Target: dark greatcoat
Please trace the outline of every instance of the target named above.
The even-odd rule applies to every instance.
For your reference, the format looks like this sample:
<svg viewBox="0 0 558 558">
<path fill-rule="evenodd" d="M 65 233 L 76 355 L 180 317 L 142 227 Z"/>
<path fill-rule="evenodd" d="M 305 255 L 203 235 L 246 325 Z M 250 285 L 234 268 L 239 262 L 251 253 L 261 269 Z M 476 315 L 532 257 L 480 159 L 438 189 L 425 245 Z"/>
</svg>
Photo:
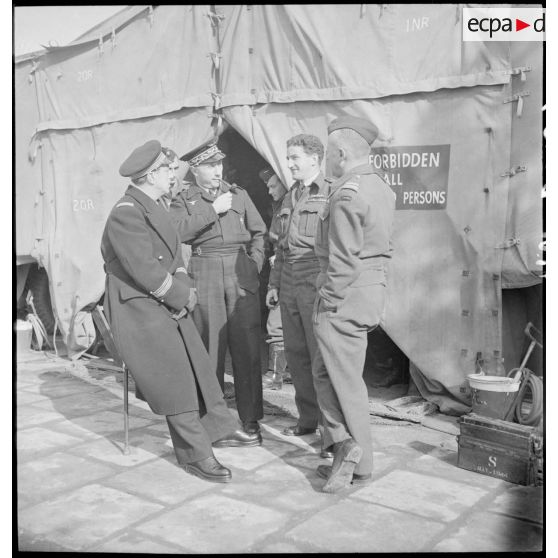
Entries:
<svg viewBox="0 0 558 558">
<path fill-rule="evenodd" d="M 186 306 L 193 283 L 184 269 L 180 240 L 167 211 L 136 187 L 131 185 L 109 214 L 102 239 L 101 249 L 105 264 L 106 278 L 105 309 L 120 355 L 128 367 L 139 389 L 155 414 L 171 415 L 199 409 L 196 379 L 206 410 L 224 397 L 211 368 L 209 357 L 190 314 L 177 321 L 171 316 Z M 158 299 L 153 293 L 170 282 L 170 288 Z"/>
</svg>

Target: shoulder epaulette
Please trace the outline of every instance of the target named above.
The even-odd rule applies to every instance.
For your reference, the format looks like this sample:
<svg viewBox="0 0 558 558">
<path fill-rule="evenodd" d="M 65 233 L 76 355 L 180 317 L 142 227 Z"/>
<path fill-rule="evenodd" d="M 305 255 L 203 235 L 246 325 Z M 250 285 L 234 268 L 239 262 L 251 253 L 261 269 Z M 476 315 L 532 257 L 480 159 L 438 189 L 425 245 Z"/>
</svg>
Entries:
<svg viewBox="0 0 558 558">
<path fill-rule="evenodd" d="M 234 191 L 235 190 L 239 190 L 243 191 L 244 189 L 240 186 L 235 183 L 231 184 L 226 183 L 228 182 L 223 181 L 224 182 L 228 185 L 230 190 Z"/>
<path fill-rule="evenodd" d="M 121 207 L 126 206 L 134 207 L 134 204 L 130 202 L 121 202 L 117 204 L 116 207 L 117 208 Z"/>
</svg>

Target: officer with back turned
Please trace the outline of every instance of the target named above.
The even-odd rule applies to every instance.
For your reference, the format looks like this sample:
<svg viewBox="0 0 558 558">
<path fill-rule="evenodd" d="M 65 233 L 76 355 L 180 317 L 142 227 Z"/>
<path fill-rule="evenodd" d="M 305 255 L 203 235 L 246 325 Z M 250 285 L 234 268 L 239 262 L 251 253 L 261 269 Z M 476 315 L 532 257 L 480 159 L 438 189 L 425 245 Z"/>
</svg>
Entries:
<svg viewBox="0 0 558 558">
<path fill-rule="evenodd" d="M 331 193 L 320 219 L 316 236 L 315 250 L 320 263 L 320 272 L 317 282 L 318 292 L 313 313 L 314 329 L 319 348 L 313 371 L 318 401 L 324 418 L 324 432 L 325 444 L 333 444 L 334 458 L 332 466 L 319 465 L 317 473 L 326 480 L 323 492 L 338 492 L 353 483 L 364 483 L 370 481 L 372 469 L 372 441 L 369 420 L 368 391 L 362 376 L 367 344 L 367 334 L 380 323 L 384 309 L 387 265 L 391 257 L 391 236 L 395 205 L 395 194 L 369 163 L 370 146 L 379 134 L 376 126 L 369 121 L 349 116 L 336 119 L 329 125 L 326 158 L 326 167 L 329 174 L 337 178 L 331 187 Z"/>
</svg>

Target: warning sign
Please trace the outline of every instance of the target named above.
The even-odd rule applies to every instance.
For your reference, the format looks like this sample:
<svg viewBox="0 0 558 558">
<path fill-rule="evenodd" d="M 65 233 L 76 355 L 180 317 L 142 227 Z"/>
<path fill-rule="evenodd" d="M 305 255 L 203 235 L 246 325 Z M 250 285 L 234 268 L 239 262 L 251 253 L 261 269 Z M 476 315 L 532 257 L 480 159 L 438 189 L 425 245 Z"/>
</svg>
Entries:
<svg viewBox="0 0 558 558">
<path fill-rule="evenodd" d="M 371 148 L 370 163 L 393 189 L 397 196 L 396 209 L 445 209 L 447 201 L 447 191 L 449 168 L 450 145 L 386 147 Z"/>
</svg>

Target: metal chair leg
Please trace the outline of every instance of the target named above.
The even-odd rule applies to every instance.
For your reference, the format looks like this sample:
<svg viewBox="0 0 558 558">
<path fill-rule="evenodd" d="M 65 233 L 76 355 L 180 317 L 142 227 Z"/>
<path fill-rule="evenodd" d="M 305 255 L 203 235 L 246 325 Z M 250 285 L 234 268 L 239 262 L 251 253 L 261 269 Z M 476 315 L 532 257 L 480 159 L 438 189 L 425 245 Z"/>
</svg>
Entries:
<svg viewBox="0 0 558 558">
<path fill-rule="evenodd" d="M 107 349 L 112 356 L 116 365 L 121 367 L 123 374 L 123 388 L 124 392 L 123 403 L 124 425 L 124 445 L 123 452 L 126 456 L 130 454 L 129 441 L 129 419 L 128 396 L 128 370 L 125 364 L 119 354 L 114 341 L 111 330 L 101 305 L 97 305 L 92 312 L 92 317 L 100 332 Z"/>
<path fill-rule="evenodd" d="M 125 364 L 123 364 L 123 382 L 124 396 L 123 401 L 124 423 L 124 447 L 123 452 L 126 456 L 130 454 L 129 441 L 129 419 L 128 396 L 128 370 Z"/>
</svg>

